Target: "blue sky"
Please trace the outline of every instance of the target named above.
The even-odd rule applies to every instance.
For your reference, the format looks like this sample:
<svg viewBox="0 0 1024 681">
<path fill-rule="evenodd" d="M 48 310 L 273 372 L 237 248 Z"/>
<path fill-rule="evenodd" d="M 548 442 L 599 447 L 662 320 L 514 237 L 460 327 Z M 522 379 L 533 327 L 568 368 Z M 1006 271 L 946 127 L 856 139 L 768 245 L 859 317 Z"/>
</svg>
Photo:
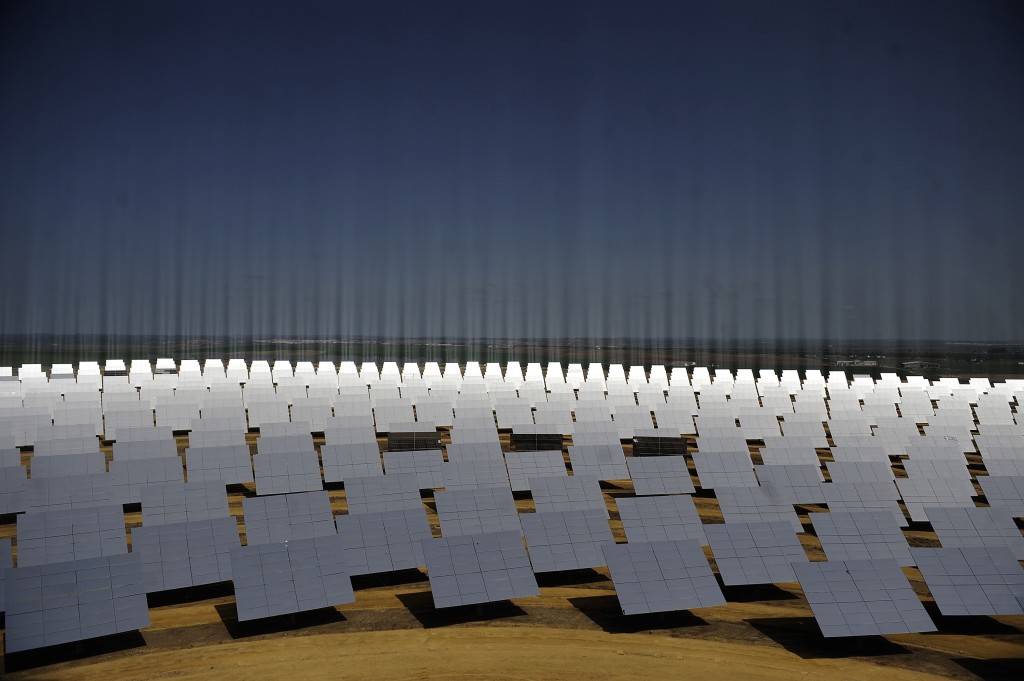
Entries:
<svg viewBox="0 0 1024 681">
<path fill-rule="evenodd" d="M 0 323 L 5 333 L 98 333 L 277 336 L 586 337 L 1020 340 L 1024 335 L 1020 258 L 1024 241 L 1024 14 L 1014 2 L 191 2 L 7 2 L 0 14 L 0 249 L 6 256 L 0 279 Z"/>
</svg>

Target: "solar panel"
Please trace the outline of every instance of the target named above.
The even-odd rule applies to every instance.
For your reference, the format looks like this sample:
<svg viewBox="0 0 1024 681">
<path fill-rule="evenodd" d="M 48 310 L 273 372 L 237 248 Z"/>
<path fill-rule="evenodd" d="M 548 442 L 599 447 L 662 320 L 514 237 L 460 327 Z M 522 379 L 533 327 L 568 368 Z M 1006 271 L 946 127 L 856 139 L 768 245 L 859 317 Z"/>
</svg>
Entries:
<svg viewBox="0 0 1024 681">
<path fill-rule="evenodd" d="M 1010 551 L 1004 547 L 971 547 L 967 548 L 916 548 L 912 550 L 914 559 L 941 613 L 946 616 L 1024 615 L 1021 598 L 1024 594 L 1024 570 Z"/>
<path fill-rule="evenodd" d="M 93 434 L 82 437 L 63 437 L 44 440 L 37 439 L 34 445 L 34 456 L 49 456 L 67 454 L 74 454 L 99 450 L 99 441 Z M 66 428 L 64 427 L 54 426 L 54 428 Z"/>
<path fill-rule="evenodd" d="M 317 537 L 284 542 L 245 546 L 231 549 L 231 562 L 238 619 L 243 621 L 334 606 L 355 601 L 350 578 L 345 566 L 344 551 L 336 537 Z"/>
<path fill-rule="evenodd" d="M 199 420 L 199 403 L 180 402 L 176 400 L 167 402 L 158 402 L 155 406 L 156 422 L 158 426 L 170 427 L 174 431 L 186 431 L 191 429 L 192 420 Z"/>
<path fill-rule="evenodd" d="M 511 491 L 506 487 L 484 487 L 436 492 L 435 499 L 442 536 L 452 536 L 507 531 L 522 532 L 519 518 Z"/>
<path fill-rule="evenodd" d="M 248 545 L 282 542 L 313 537 L 335 535 L 336 529 L 328 492 L 322 490 L 313 492 L 296 493 L 266 497 L 243 498 L 243 514 L 245 519 L 246 539 Z"/>
<path fill-rule="evenodd" d="M 761 485 L 769 483 L 775 487 L 790 504 L 823 504 L 825 500 L 822 488 L 822 477 L 820 469 L 817 465 L 798 464 L 782 465 L 755 466 L 754 470 Z"/>
<path fill-rule="evenodd" d="M 19 566 L 29 566 L 125 553 L 127 549 L 123 510 L 119 505 L 69 510 L 55 510 L 29 513 L 17 516 L 17 529 Z"/>
<path fill-rule="evenodd" d="M 665 435 L 669 435 L 677 437 L 684 434 L 691 435 L 696 434 L 696 429 L 691 412 L 697 411 L 695 406 L 683 408 L 679 403 L 670 403 L 663 405 L 654 405 L 658 430 L 665 431 Z"/>
<path fill-rule="evenodd" d="M 268 495 L 323 490 L 323 482 L 320 475 L 320 463 L 315 450 L 288 452 L 283 452 L 256 454 L 253 458 L 257 495 Z"/>
<path fill-rule="evenodd" d="M 377 443 L 376 435 L 371 421 L 368 425 L 339 425 L 328 424 L 325 428 L 325 442 L 330 445 L 337 445 L 361 443 Z M 346 420 L 336 418 L 335 421 Z"/>
<path fill-rule="evenodd" d="M 449 462 L 458 462 L 484 460 L 504 463 L 504 459 L 500 444 L 497 440 L 477 443 L 453 443 L 446 446 L 447 458 Z"/>
<path fill-rule="evenodd" d="M 758 483 L 749 454 L 745 452 L 697 452 L 692 455 L 700 483 L 701 489 L 714 489 L 718 487 L 738 487 L 743 486 L 756 487 Z"/>
<path fill-rule="evenodd" d="M 864 511 L 852 512 L 832 511 L 828 513 L 811 514 L 810 519 L 824 551 L 829 560 L 857 560 L 890 558 L 895 560 L 902 566 L 913 565 L 909 544 L 895 519 L 886 511 Z"/>
<path fill-rule="evenodd" d="M 484 460 L 459 461 L 442 463 L 443 485 L 446 489 L 466 489 L 480 487 L 500 487 L 509 485 L 509 479 L 503 460 L 496 461 Z"/>
<path fill-rule="evenodd" d="M 807 447 L 811 449 L 827 447 L 828 443 L 823 425 L 824 407 L 820 400 L 816 405 L 807 406 L 798 400 L 795 406 L 797 413 L 785 415 L 781 427 L 784 434 L 781 438 L 774 436 L 765 436 L 764 441 L 767 447 L 785 446 L 800 447 Z M 801 409 L 809 409 L 809 412 L 801 412 Z"/>
<path fill-rule="evenodd" d="M 257 454 L 285 454 L 299 452 L 313 451 L 314 448 L 311 436 L 307 433 L 300 435 L 293 434 L 277 435 L 263 435 L 257 441 Z"/>
<path fill-rule="evenodd" d="M 415 509 L 407 509 L 338 516 L 336 520 L 339 535 L 350 575 L 360 575 L 410 569 L 425 565 L 421 542 L 432 537 L 427 518 L 422 507 Z"/>
<path fill-rule="evenodd" d="M 16 513 L 25 511 L 28 501 L 27 493 L 28 485 L 27 472 L 25 466 L 19 466 L 0 467 L 0 514 Z"/>
<path fill-rule="evenodd" d="M 65 476 L 72 475 L 81 475 L 102 474 L 107 472 L 106 461 L 104 454 L 100 451 L 56 456 L 33 457 L 31 461 L 32 478 Z"/>
<path fill-rule="evenodd" d="M 907 459 L 902 462 L 905 470 L 910 478 L 955 478 L 969 481 L 972 477 L 965 461 L 961 461 L 938 459 L 933 460 L 921 459 Z"/>
<path fill-rule="evenodd" d="M 306 398 L 299 397 L 294 400 L 291 408 L 292 416 L 296 421 L 309 423 L 311 432 L 322 432 L 327 423 L 333 416 L 331 405 L 327 398 L 314 398 L 310 387 L 310 397 Z"/>
<path fill-rule="evenodd" d="M 1021 448 L 1024 444 L 1023 432 L 1015 429 L 1013 432 L 998 432 L 995 425 L 989 424 L 979 426 L 980 433 L 973 438 L 979 449 L 984 450 L 996 447 Z M 971 451 L 970 441 L 965 438 L 961 443 L 965 451 Z M 1002 426 L 1005 427 L 1013 428 L 1013 426 Z"/>
<path fill-rule="evenodd" d="M 145 485 L 176 481 L 183 481 L 183 473 L 181 459 L 176 456 L 163 458 L 111 461 L 109 475 L 112 482 L 115 498 L 122 504 L 132 504 L 141 502 L 141 488 Z"/>
<path fill-rule="evenodd" d="M 990 476 L 1024 476 L 1024 458 L 1008 458 L 994 457 L 986 454 L 983 459 L 986 470 Z"/>
<path fill-rule="evenodd" d="M 255 395 L 255 400 L 249 401 L 249 388 L 246 388 L 246 405 L 248 417 L 248 427 L 253 428 L 261 428 L 261 424 L 287 422 L 289 417 L 287 400 L 278 400 L 275 396 L 270 399 L 265 396 Z"/>
<path fill-rule="evenodd" d="M 632 437 L 633 456 L 645 456 L 649 455 L 668 456 L 680 456 L 685 454 L 687 450 L 686 440 L 676 434 L 665 429 L 635 429 Z"/>
<path fill-rule="evenodd" d="M 378 400 L 373 410 L 375 418 L 377 432 L 389 432 L 397 426 L 396 432 L 416 432 L 408 428 L 415 423 L 414 418 L 413 406 L 408 403 L 384 404 L 382 400 Z"/>
<path fill-rule="evenodd" d="M 422 546 L 435 607 L 441 608 L 536 596 L 539 589 L 519 532 L 510 531 L 423 540 Z"/>
<path fill-rule="evenodd" d="M 153 410 L 146 410 L 146 414 L 150 415 L 150 420 L 139 426 L 122 426 L 118 428 L 117 435 L 117 439 L 123 442 L 139 442 L 145 440 L 174 440 L 174 431 L 165 426 L 155 426 L 153 423 Z M 108 439 L 116 439 L 112 437 Z"/>
<path fill-rule="evenodd" d="M 650 406 L 639 406 L 634 403 L 632 392 L 625 396 L 624 403 L 617 404 L 614 408 L 614 421 L 619 439 L 629 439 L 633 437 L 636 431 L 654 428 Z M 613 401 L 613 396 L 609 394 L 609 401 Z"/>
<path fill-rule="evenodd" d="M 398 474 L 411 474 L 415 476 L 420 489 L 427 489 L 440 488 L 444 486 L 443 457 L 441 449 L 393 452 L 385 452 L 383 455 L 385 472 L 389 475 Z"/>
<path fill-rule="evenodd" d="M 558 450 L 544 450 L 540 451 L 510 452 L 506 458 L 506 466 L 513 491 L 530 491 L 529 479 L 543 477 L 564 477 L 568 475 L 564 462 L 562 452 Z"/>
<path fill-rule="evenodd" d="M 563 442 L 563 437 L 560 430 L 554 429 L 547 425 L 524 424 L 526 425 L 515 425 L 510 436 L 510 443 L 514 451 L 533 451 L 561 449 Z"/>
<path fill-rule="evenodd" d="M 220 481 L 226 485 L 250 483 L 254 482 L 250 450 L 246 444 L 237 444 L 224 446 L 194 447 L 187 449 L 185 458 L 188 482 L 207 481 Z"/>
<path fill-rule="evenodd" d="M 353 514 L 408 509 L 422 509 L 423 505 L 420 496 L 418 480 L 414 474 L 391 473 L 383 476 L 354 477 L 345 481 L 345 485 L 348 513 Z"/>
<path fill-rule="evenodd" d="M 172 482 L 144 486 L 141 491 L 141 502 L 143 525 L 149 526 L 225 517 L 229 516 L 226 492 L 223 484 L 219 481 L 205 481 L 201 482 Z"/>
<path fill-rule="evenodd" d="M 616 502 L 627 540 L 631 543 L 686 539 L 696 539 L 702 544 L 707 544 L 706 534 L 692 498 L 684 495 L 677 496 L 633 497 L 619 497 Z"/>
<path fill-rule="evenodd" d="M 206 403 L 201 412 L 202 418 L 192 421 L 189 436 L 190 443 L 197 446 L 204 444 L 201 439 L 210 437 L 223 438 L 227 432 L 231 434 L 236 438 L 223 444 L 235 444 L 244 442 L 245 435 L 248 431 L 245 408 L 240 398 L 233 398 L 219 403 L 223 406 L 215 406 L 217 398 L 212 397 L 207 399 Z"/>
<path fill-rule="evenodd" d="M 605 565 L 603 546 L 615 543 L 605 515 L 595 510 L 580 510 L 525 514 L 520 518 L 535 573 L 598 567 Z"/>
<path fill-rule="evenodd" d="M 715 434 L 703 435 L 697 438 L 697 444 L 698 450 L 705 453 L 726 452 L 748 452 L 748 447 L 746 440 L 740 435 L 729 434 L 723 436 L 719 430 Z"/>
<path fill-rule="evenodd" d="M 727 585 L 776 583 L 797 581 L 790 563 L 808 561 L 799 539 L 788 522 L 766 522 L 710 524 L 705 529 L 723 583 Z"/>
<path fill-rule="evenodd" d="M 777 487 L 770 482 L 758 487 L 719 487 L 714 491 L 724 518 L 727 523 L 742 522 L 776 521 L 787 522 L 795 533 L 803 531 L 800 520 L 785 490 Z"/>
<path fill-rule="evenodd" d="M 889 463 L 889 454 L 880 446 L 865 446 L 837 446 L 831 448 L 831 453 L 836 462 L 878 462 Z"/>
<path fill-rule="evenodd" d="M 11 539 L 7 538 L 0 538 L 0 612 L 4 612 L 6 608 L 5 587 L 5 579 L 6 573 L 9 568 L 13 568 L 12 548 Z"/>
<path fill-rule="evenodd" d="M 109 403 L 105 395 L 104 402 L 104 440 L 117 440 L 123 438 L 124 431 L 141 428 L 153 428 L 153 411 L 148 403 L 140 403 L 137 394 L 132 393 L 128 397 L 131 401 Z"/>
<path fill-rule="evenodd" d="M 522 403 L 496 404 L 495 411 L 498 426 L 503 429 L 510 429 L 514 424 L 532 422 L 532 408 L 529 402 Z"/>
<path fill-rule="evenodd" d="M 321 456 L 325 482 L 344 482 L 346 478 L 384 475 L 381 459 L 381 455 L 376 441 L 351 444 L 321 445 Z"/>
<path fill-rule="evenodd" d="M 0 468 L 7 467 L 15 467 L 21 465 L 21 452 L 17 449 L 12 447 L 10 448 L 0 448 Z"/>
<path fill-rule="evenodd" d="M 575 476 L 568 477 L 544 477 L 528 479 L 537 512 L 594 509 L 601 509 L 607 515 L 607 511 L 598 479 L 592 476 Z"/>
<path fill-rule="evenodd" d="M 189 444 L 191 448 L 207 448 L 229 446 L 246 446 L 245 429 L 220 429 L 204 431 L 200 431 L 193 429 L 189 436 Z"/>
<path fill-rule="evenodd" d="M 497 432 L 493 422 L 493 418 L 477 419 L 462 418 L 456 420 L 454 427 L 449 431 L 452 444 L 472 444 L 493 442 L 498 440 Z"/>
<path fill-rule="evenodd" d="M 970 480 L 954 478 L 900 478 L 895 481 L 912 521 L 928 521 L 925 507 L 935 506 L 974 507 L 973 497 L 976 491 Z"/>
<path fill-rule="evenodd" d="M 204 520 L 136 528 L 132 529 L 132 553 L 140 556 L 145 580 L 145 589 L 149 593 L 227 581 L 231 579 L 230 551 L 240 545 L 237 521 L 233 517 L 224 517 Z"/>
<path fill-rule="evenodd" d="M 49 478 L 33 478 L 28 481 L 25 494 L 26 498 L 25 510 L 30 512 L 63 509 L 67 510 L 120 503 L 113 490 L 113 478 L 107 474 L 100 474 L 64 476 Z"/>
<path fill-rule="evenodd" d="M 1015 517 L 1024 517 L 1024 476 L 978 476 L 978 482 L 982 489 L 986 498 L 991 506 L 1004 508 Z"/>
<path fill-rule="evenodd" d="M 626 460 L 633 483 L 636 494 L 641 495 L 676 494 L 687 494 L 695 492 L 684 457 L 678 456 L 650 456 L 648 457 L 631 457 Z"/>
<path fill-rule="evenodd" d="M 888 461 L 832 461 L 825 464 L 832 482 L 845 483 L 871 482 L 888 483 L 895 479 L 895 475 Z"/>
<path fill-rule="evenodd" d="M 899 493 L 894 484 L 891 482 L 831 483 L 822 484 L 822 488 L 825 493 L 826 503 L 831 511 L 887 511 L 895 518 L 901 527 L 906 527 L 908 524 L 898 503 Z"/>
<path fill-rule="evenodd" d="M 697 540 L 696 539 L 605 545 L 603 550 L 623 613 L 627 615 L 671 611 L 724 605 L 726 601 Z"/>
<path fill-rule="evenodd" d="M 927 507 L 926 510 L 930 523 L 943 546 L 949 548 L 959 548 L 983 546 L 988 547 L 1004 547 L 1010 549 L 1017 559 L 1024 560 L 1024 540 L 1011 515 L 1005 508 L 997 507 Z"/>
<path fill-rule="evenodd" d="M 11 653 L 138 629 L 149 625 L 149 615 L 141 563 L 138 555 L 126 554 L 98 557 L 68 562 L 22 567 L 7 571 L 6 600 L 5 651 Z"/>
<path fill-rule="evenodd" d="M 940 459 L 964 462 L 964 452 L 973 451 L 974 447 L 970 440 L 959 441 L 955 438 L 945 437 L 934 443 L 928 443 L 922 442 L 928 437 L 920 437 L 904 447 L 904 454 L 913 459 Z"/>
<path fill-rule="evenodd" d="M 793 568 L 824 637 L 863 636 L 935 631 L 935 626 L 896 561 L 889 559 L 840 561 L 796 563 Z"/>
<path fill-rule="evenodd" d="M 629 480 L 629 471 L 621 445 L 616 444 L 573 445 L 568 447 L 570 461 L 574 475 L 592 476 L 602 480 Z"/>
<path fill-rule="evenodd" d="M 178 456 L 177 446 L 174 439 L 152 440 L 118 441 L 113 444 L 113 460 L 127 460 L 157 458 L 163 458 L 173 456 Z"/>
</svg>

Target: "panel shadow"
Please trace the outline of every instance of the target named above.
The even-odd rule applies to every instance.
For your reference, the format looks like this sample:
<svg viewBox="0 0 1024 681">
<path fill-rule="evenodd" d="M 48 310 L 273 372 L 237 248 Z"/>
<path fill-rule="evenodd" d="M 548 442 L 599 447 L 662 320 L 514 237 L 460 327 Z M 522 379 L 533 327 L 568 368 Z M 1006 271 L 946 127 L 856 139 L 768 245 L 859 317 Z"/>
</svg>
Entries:
<svg viewBox="0 0 1024 681">
<path fill-rule="evenodd" d="M 951 658 L 953 662 L 963 667 L 971 673 L 986 681 L 1018 681 L 1021 677 L 1021 670 L 1024 670 L 1024 658 L 998 658 L 985 660 L 972 658 Z"/>
<path fill-rule="evenodd" d="M 689 611 L 676 611 L 661 613 L 630 615 L 623 615 L 616 594 L 598 596 L 570 598 L 570 603 L 599 627 L 609 633 L 633 633 L 693 627 L 708 624 L 708 622 Z"/>
<path fill-rule="evenodd" d="M 3 655 L 3 673 L 27 670 L 45 666 L 143 647 L 147 644 L 140 631 L 131 631 L 101 637 Z"/>
<path fill-rule="evenodd" d="M 310 611 L 281 615 L 240 622 L 237 617 L 236 603 L 232 602 L 215 606 L 216 610 L 229 634 L 234 639 L 242 639 L 246 638 L 344 622 L 346 618 L 336 608 L 322 608 Z"/>
<path fill-rule="evenodd" d="M 526 616 L 527 612 L 509 600 L 496 602 L 444 608 L 435 608 L 430 590 L 400 594 L 396 596 L 424 628 L 434 628 L 474 622 L 483 622 L 492 620 Z"/>
<path fill-rule="evenodd" d="M 911 654 L 909 650 L 881 636 L 863 636 L 828 638 L 823 637 L 814 617 L 788 617 L 786 618 L 757 618 L 744 620 L 749 624 L 787 650 L 805 659 L 863 657 Z"/>
</svg>

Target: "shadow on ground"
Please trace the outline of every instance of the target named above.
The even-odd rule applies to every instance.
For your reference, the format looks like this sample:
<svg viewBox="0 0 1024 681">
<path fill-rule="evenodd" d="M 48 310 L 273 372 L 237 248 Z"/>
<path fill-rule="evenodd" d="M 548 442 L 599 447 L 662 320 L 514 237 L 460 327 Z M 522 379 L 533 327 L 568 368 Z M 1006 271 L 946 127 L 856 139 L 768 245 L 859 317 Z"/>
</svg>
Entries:
<svg viewBox="0 0 1024 681">
<path fill-rule="evenodd" d="M 925 601 L 924 606 L 941 634 L 976 635 L 1017 635 L 1023 633 L 1020 629 L 988 616 L 943 616 L 933 601 Z M 1024 677 L 1024 667 L 1020 676 Z"/>
<path fill-rule="evenodd" d="M 397 586 L 420 583 L 428 581 L 426 574 L 418 569 L 407 569 L 393 572 L 351 576 L 352 585 L 355 590 Z"/>
<path fill-rule="evenodd" d="M 1022 670 L 1024 670 L 1024 658 L 1001 658 L 986 660 L 971 658 L 952 658 L 952 662 L 956 663 L 985 681 L 1018 681 L 1022 676 Z"/>
<path fill-rule="evenodd" d="M 616 595 L 569 598 L 570 603 L 599 627 L 609 633 L 633 633 L 684 628 L 707 625 L 707 621 L 687 611 L 681 611 L 636 615 L 623 615 Z"/>
<path fill-rule="evenodd" d="M 248 621 L 239 622 L 235 602 L 216 605 L 216 610 L 229 634 L 234 639 L 242 639 L 256 636 L 299 630 L 306 628 L 340 623 L 347 620 L 338 610 L 332 608 L 322 608 L 315 610 L 269 617 Z"/>
<path fill-rule="evenodd" d="M 231 596 L 234 592 L 232 582 L 220 582 L 220 583 L 177 589 L 149 594 L 147 598 L 149 607 L 154 608 L 163 606 L 176 605 L 203 600 Z"/>
<path fill-rule="evenodd" d="M 0 676 L 12 672 L 32 669 L 64 662 L 92 657 L 143 647 L 147 644 L 142 634 L 138 631 L 131 631 L 82 641 L 52 646 L 28 651 L 6 654 L 3 658 L 3 667 L 0 671 Z"/>
<path fill-rule="evenodd" d="M 609 578 L 593 569 L 587 568 L 585 569 L 558 571 L 547 573 L 536 574 L 536 579 L 539 587 L 551 587 L 574 586 L 596 583 L 605 583 L 610 582 Z"/>
<path fill-rule="evenodd" d="M 396 596 L 424 628 L 434 628 L 469 623 L 477 623 L 528 615 L 525 611 L 510 601 L 503 601 L 438 609 L 434 607 L 432 595 L 429 591 L 402 593 Z"/>
<path fill-rule="evenodd" d="M 811 617 L 789 617 L 785 618 L 765 618 L 747 619 L 746 622 L 763 634 L 787 650 L 805 659 L 867 657 L 910 654 L 909 650 L 881 636 L 870 636 L 827 638 L 823 637 L 815 619 Z"/>
<path fill-rule="evenodd" d="M 727 586 L 722 583 L 720 576 L 715 575 L 728 602 L 738 602 L 742 603 L 790 600 L 798 599 L 798 596 L 773 584 L 749 585 L 739 585 Z"/>
</svg>

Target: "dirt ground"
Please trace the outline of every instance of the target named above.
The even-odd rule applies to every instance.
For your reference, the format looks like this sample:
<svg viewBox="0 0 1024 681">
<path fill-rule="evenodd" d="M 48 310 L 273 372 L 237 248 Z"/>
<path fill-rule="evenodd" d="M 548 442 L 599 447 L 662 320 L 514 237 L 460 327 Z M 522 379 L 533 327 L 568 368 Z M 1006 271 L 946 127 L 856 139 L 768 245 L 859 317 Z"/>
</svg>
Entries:
<svg viewBox="0 0 1024 681">
<path fill-rule="evenodd" d="M 939 629 L 938 633 L 844 639 L 823 639 L 798 584 L 722 588 L 729 602 L 727 606 L 651 616 L 623 616 L 606 569 L 539 575 L 540 596 L 511 602 L 434 610 L 425 570 L 355 578 L 356 602 L 335 608 L 239 624 L 230 583 L 149 596 L 151 625 L 138 632 L 9 656 L 3 660 L 2 676 L 12 679 L 80 679 L 85 680 L 187 678 L 250 679 L 257 673 L 265 678 L 398 679 L 612 679 L 708 677 L 778 679 L 807 678 L 880 679 L 946 678 L 953 679 L 1024 679 L 1024 616 L 948 618 L 940 616 L 916 568 L 904 569 Z M 633 493 L 630 482 L 604 485 L 615 540 L 625 541 L 613 499 Z M 715 497 L 701 493 L 694 497 L 704 522 L 723 522 Z M 913 546 L 939 545 L 927 525 L 913 525 L 906 534 Z M 230 507 L 244 535 L 240 501 L 255 491 L 249 486 L 229 490 Z M 800 537 L 813 561 L 825 559 L 816 537 L 806 533 Z M 343 488 L 329 490 L 336 514 L 347 512 Z M 423 498 L 435 536 L 440 536 L 432 497 Z M 14 537 L 15 519 L 0 519 L 0 536 Z M 125 520 L 129 528 L 142 524 L 139 509 L 130 507 Z M 533 512 L 533 502 L 528 496 L 516 495 L 520 512 Z M 797 507 L 808 529 L 807 513 L 825 511 L 824 507 Z M 181 436 L 178 447 L 183 453 L 187 440 Z"/>
</svg>

